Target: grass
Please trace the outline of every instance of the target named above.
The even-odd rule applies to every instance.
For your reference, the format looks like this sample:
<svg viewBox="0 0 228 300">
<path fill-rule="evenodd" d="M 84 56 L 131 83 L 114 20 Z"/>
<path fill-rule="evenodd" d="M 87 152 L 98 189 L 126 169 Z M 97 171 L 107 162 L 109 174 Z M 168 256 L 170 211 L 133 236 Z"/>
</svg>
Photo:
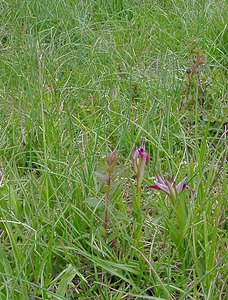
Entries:
<svg viewBox="0 0 228 300">
<path fill-rule="evenodd" d="M 220 0 L 123 1 L 91 0 L 25 1 L 11 0 L 0 2 L 0 115 L 0 183 L 0 299 L 208 299 L 225 299 L 227 275 L 226 232 L 226 153 L 227 109 L 226 105 L 227 61 L 227 4 Z M 151 159 L 145 171 L 141 194 L 141 224 L 137 223 L 132 210 L 137 196 L 131 158 L 134 145 L 139 146 L 142 137 L 146 142 L 146 149 Z M 196 191 L 193 197 L 186 189 L 181 193 L 172 208 L 166 195 L 159 192 L 148 192 L 147 186 L 152 184 L 155 173 L 175 178 L 177 182 L 186 176 L 188 183 Z M 107 168 L 106 159 L 113 150 L 117 150 L 120 157 L 107 197 L 106 174 Z M 135 243 L 134 230 L 142 227 L 141 243 Z M 107 198 L 109 202 L 109 216 L 106 234 L 104 228 Z M 197 59 L 203 60 L 192 74 Z"/>
</svg>

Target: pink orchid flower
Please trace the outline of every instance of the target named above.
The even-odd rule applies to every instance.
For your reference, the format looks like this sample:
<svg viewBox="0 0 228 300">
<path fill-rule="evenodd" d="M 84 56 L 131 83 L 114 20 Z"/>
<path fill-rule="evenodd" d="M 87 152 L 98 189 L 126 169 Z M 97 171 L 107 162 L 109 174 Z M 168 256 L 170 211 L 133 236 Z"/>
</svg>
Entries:
<svg viewBox="0 0 228 300">
<path fill-rule="evenodd" d="M 145 150 L 145 142 L 146 141 L 142 140 L 139 148 L 134 147 L 133 154 L 132 152 L 132 157 L 133 167 L 136 175 L 137 183 L 141 185 L 142 180 L 144 172 L 144 166 L 149 163 L 149 159 L 150 159 L 148 154 Z"/>
<path fill-rule="evenodd" d="M 133 165 L 136 166 L 136 170 L 140 162 L 140 159 L 144 159 L 145 157 L 145 161 L 147 165 L 149 161 L 149 156 L 147 152 L 145 150 L 145 142 L 146 141 L 142 140 L 140 146 L 140 148 L 138 148 L 134 147 L 134 148 L 132 156 Z"/>
<path fill-rule="evenodd" d="M 155 185 L 149 186 L 149 188 L 153 189 L 160 190 L 164 191 L 171 199 L 176 198 L 182 190 L 186 188 L 189 190 L 191 190 L 192 193 L 194 193 L 194 190 L 189 186 L 185 184 L 187 177 L 182 180 L 181 182 L 176 185 L 172 179 L 170 180 L 165 180 L 160 176 L 157 173 L 156 176 Z"/>
</svg>

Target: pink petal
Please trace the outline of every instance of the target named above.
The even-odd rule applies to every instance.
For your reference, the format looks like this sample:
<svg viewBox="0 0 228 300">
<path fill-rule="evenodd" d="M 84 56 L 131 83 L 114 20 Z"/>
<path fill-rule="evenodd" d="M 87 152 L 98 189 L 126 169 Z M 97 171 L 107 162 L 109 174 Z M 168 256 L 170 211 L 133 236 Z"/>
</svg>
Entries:
<svg viewBox="0 0 228 300">
<path fill-rule="evenodd" d="M 134 160 L 138 158 L 139 154 L 139 150 L 135 147 L 134 147 L 132 155 L 132 159 Z"/>
<path fill-rule="evenodd" d="M 148 164 L 149 160 L 149 156 L 147 152 L 145 151 L 141 151 L 140 154 L 141 157 L 145 157 L 146 159 L 146 164 Z"/>
<path fill-rule="evenodd" d="M 158 182 L 164 185 L 165 185 L 165 183 L 163 179 L 157 174 L 156 173 L 156 178 Z"/>
<path fill-rule="evenodd" d="M 171 192 L 169 191 L 169 187 L 166 185 L 162 184 L 158 182 L 155 182 L 156 185 L 162 190 L 167 193 Z"/>
<path fill-rule="evenodd" d="M 180 192 L 186 187 L 185 182 L 187 178 L 186 176 L 176 187 L 177 192 L 179 193 Z"/>
</svg>

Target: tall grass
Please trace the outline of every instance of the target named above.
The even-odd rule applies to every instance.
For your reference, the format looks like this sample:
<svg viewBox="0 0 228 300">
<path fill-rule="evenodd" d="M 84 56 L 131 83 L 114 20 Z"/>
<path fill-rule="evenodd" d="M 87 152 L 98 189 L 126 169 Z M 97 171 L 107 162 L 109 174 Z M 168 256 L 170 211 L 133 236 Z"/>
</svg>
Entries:
<svg viewBox="0 0 228 300">
<path fill-rule="evenodd" d="M 225 1 L 185 1 L 181 0 L 163 1 L 110 1 L 104 0 L 68 1 L 24 1 L 13 0 L 0 2 L 0 112 L 1 116 L 0 133 L 0 299 L 226 299 L 226 207 L 227 185 L 225 172 L 227 120 L 226 96 L 227 54 L 227 6 Z M 138 145 L 143 137 L 146 142 L 146 149 L 151 159 L 145 171 L 141 194 L 141 224 L 135 219 L 132 205 L 137 196 L 131 161 L 133 146 Z M 188 184 L 195 189 L 194 197 L 185 189 L 178 198 L 173 209 L 164 193 L 147 191 L 156 173 L 179 180 L 187 176 Z M 104 175 L 108 155 L 115 149 L 120 157 L 109 191 L 108 218 L 105 234 L 104 227 L 107 188 Z M 141 226 L 140 246 L 135 242 L 134 229 Z M 203 56 L 203 63 L 192 73 L 196 59 Z"/>
</svg>

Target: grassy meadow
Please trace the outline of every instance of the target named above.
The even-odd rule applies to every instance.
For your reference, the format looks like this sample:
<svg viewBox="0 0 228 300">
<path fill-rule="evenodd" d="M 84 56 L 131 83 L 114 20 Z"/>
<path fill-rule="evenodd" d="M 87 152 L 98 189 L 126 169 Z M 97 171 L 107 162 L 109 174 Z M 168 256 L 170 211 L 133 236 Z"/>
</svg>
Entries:
<svg viewBox="0 0 228 300">
<path fill-rule="evenodd" d="M 226 219 L 227 213 L 226 142 L 227 126 L 227 33 L 228 6 L 225 0 L 39 0 L 1 0 L 0 5 L 0 268 L 0 300 L 71 299 L 131 300 L 136 299 L 221 300 L 227 298 L 227 246 Z M 157 173 L 175 194 L 149 188 L 154 182 Z M 183 188 L 178 194 L 171 177 L 176 184 L 186 177 L 186 182 L 194 191 Z M 140 181 L 132 164 L 132 154 L 137 151 L 136 163 L 140 170 Z M 145 148 L 142 153 L 133 147 L 139 149 L 141 140 L 145 140 Z M 145 152 L 150 156 L 149 164 L 145 164 Z"/>
</svg>

